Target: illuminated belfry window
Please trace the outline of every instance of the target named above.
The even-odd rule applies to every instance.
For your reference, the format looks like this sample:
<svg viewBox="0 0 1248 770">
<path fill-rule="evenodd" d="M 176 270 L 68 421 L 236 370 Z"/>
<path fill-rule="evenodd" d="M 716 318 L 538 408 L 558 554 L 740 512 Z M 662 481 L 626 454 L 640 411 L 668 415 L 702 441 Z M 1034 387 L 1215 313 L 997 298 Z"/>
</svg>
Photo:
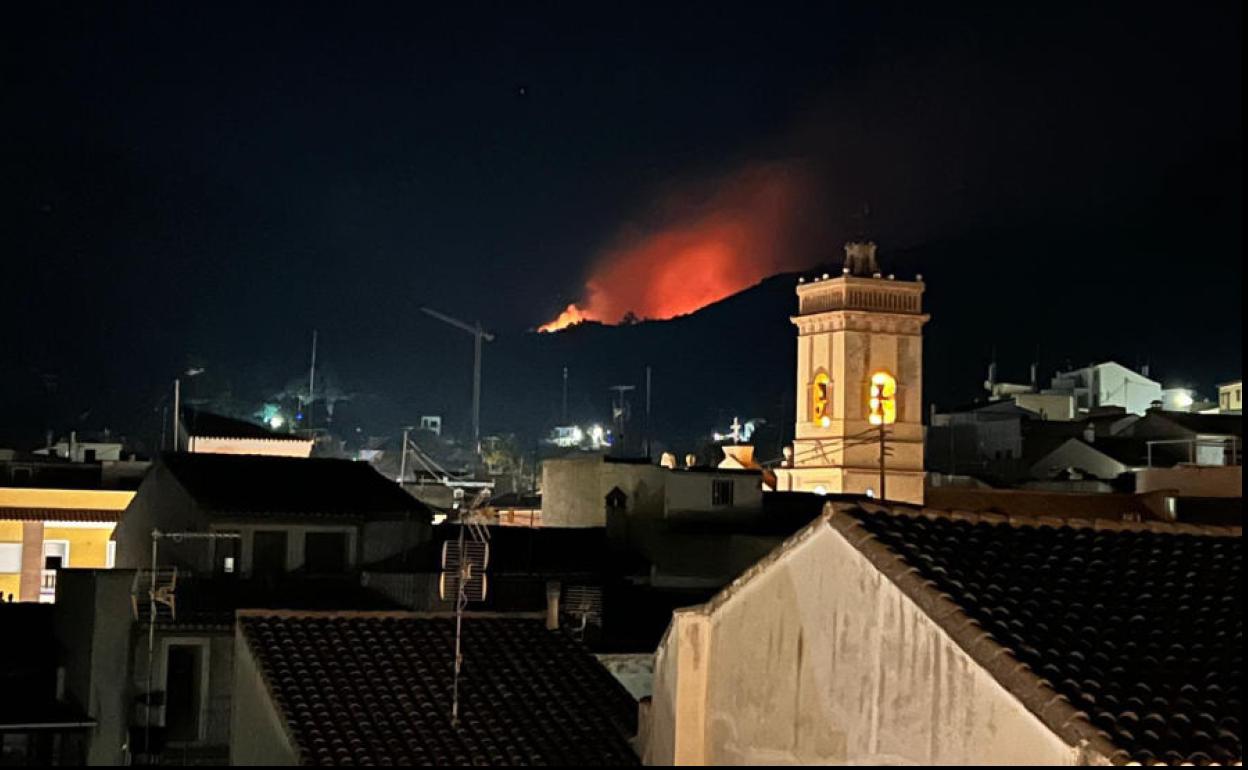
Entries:
<svg viewBox="0 0 1248 770">
<path fill-rule="evenodd" d="M 897 416 L 896 397 L 897 387 L 895 378 L 887 372 L 882 371 L 873 374 L 870 383 L 868 404 L 869 408 L 869 423 L 874 426 L 895 424 Z"/>
<path fill-rule="evenodd" d="M 826 371 L 820 371 L 814 378 L 811 385 L 810 418 L 811 422 L 825 426 L 829 425 L 831 418 L 831 379 Z"/>
</svg>

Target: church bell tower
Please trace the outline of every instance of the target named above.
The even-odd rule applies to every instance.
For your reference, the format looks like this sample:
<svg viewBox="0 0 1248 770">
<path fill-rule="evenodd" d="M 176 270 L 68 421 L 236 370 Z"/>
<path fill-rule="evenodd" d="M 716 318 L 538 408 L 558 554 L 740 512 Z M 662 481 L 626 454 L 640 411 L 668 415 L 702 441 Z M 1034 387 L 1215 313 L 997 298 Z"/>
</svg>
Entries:
<svg viewBox="0 0 1248 770">
<path fill-rule="evenodd" d="M 910 282 L 881 274 L 876 259 L 876 244 L 868 241 L 847 243 L 843 274 L 798 281 L 798 314 L 790 318 L 798 330 L 795 439 L 782 467 L 776 470 L 776 490 L 838 494 L 863 494 L 922 505 L 924 498 L 924 440 L 922 420 L 922 328 L 929 318 L 922 309 L 923 282 L 921 276 Z"/>
</svg>

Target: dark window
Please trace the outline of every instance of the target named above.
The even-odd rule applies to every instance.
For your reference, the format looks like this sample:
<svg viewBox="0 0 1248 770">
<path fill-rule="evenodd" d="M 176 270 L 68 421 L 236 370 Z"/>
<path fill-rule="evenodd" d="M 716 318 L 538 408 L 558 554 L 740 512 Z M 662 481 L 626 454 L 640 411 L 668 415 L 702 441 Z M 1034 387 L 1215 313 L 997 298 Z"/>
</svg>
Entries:
<svg viewBox="0 0 1248 770">
<path fill-rule="evenodd" d="M 279 574 L 286 571 L 287 532 L 280 530 L 259 530 L 254 533 L 252 564 L 252 573 L 257 575 L 270 574 Z"/>
<path fill-rule="evenodd" d="M 345 572 L 347 564 L 347 534 L 340 532 L 308 532 L 305 541 L 305 568 L 307 572 L 317 574 L 333 574 Z"/>
<path fill-rule="evenodd" d="M 712 480 L 712 506 L 732 506 L 734 498 L 734 489 L 732 480 Z"/>
<path fill-rule="evenodd" d="M 167 740 L 186 742 L 198 740 L 201 714 L 200 713 L 201 647 L 188 645 L 171 645 L 168 649 L 166 676 L 166 714 L 165 721 Z"/>
</svg>

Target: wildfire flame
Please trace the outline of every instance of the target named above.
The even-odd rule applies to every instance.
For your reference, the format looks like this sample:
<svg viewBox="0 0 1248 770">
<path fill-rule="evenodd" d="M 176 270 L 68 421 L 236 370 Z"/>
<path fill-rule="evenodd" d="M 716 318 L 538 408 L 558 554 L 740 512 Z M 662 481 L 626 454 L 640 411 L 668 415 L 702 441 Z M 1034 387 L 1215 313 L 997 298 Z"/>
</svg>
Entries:
<svg viewBox="0 0 1248 770">
<path fill-rule="evenodd" d="M 688 191 L 668 198 L 659 224 L 617 237 L 596 262 L 580 302 L 571 304 L 554 319 L 538 328 L 541 332 L 552 332 L 589 320 L 616 324 L 630 315 L 647 319 L 666 319 L 687 314 L 732 295 L 779 271 L 800 267 L 800 261 L 785 245 L 788 229 L 801 202 L 804 185 L 801 173 L 781 163 L 751 166 L 716 182 L 711 193 L 698 197 Z"/>
<path fill-rule="evenodd" d="M 539 327 L 537 331 L 545 333 L 557 331 L 582 322 L 589 319 L 585 312 L 580 309 L 575 303 L 571 303 L 553 320 Z"/>
</svg>

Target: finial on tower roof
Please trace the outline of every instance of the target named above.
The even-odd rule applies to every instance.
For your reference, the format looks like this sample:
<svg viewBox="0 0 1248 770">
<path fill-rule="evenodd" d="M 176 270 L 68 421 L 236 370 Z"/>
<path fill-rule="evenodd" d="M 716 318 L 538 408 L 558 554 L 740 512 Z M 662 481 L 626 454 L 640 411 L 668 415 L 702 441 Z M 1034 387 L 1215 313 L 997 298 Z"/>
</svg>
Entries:
<svg viewBox="0 0 1248 770">
<path fill-rule="evenodd" d="M 845 267 L 850 274 L 864 276 L 876 275 L 880 272 L 876 258 L 876 244 L 871 241 L 852 241 L 845 244 Z"/>
</svg>

